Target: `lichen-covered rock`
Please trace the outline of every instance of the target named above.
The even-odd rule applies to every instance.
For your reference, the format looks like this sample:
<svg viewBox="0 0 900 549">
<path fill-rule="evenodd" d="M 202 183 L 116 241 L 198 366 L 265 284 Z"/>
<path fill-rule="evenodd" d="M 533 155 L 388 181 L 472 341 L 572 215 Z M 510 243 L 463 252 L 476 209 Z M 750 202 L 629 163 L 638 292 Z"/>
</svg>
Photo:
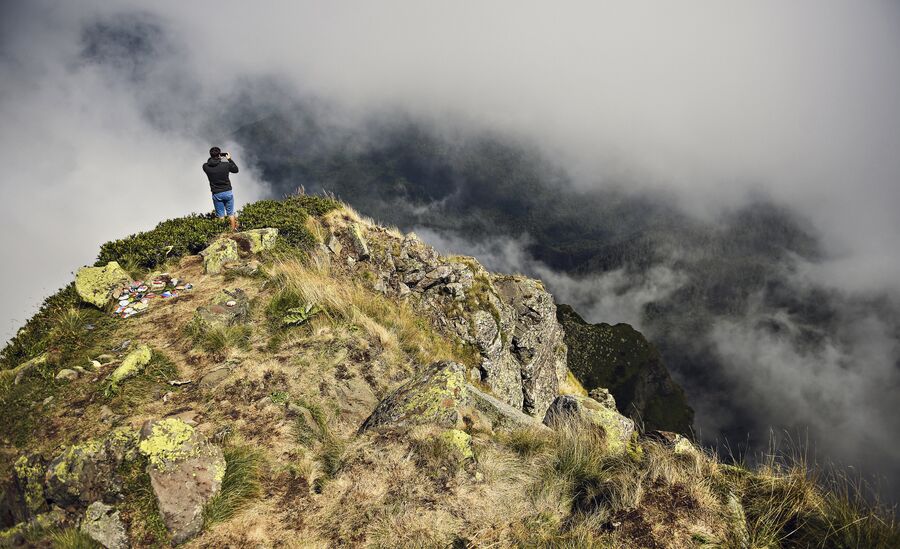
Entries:
<svg viewBox="0 0 900 549">
<path fill-rule="evenodd" d="M 217 274 L 221 273 L 225 265 L 230 262 L 236 262 L 240 260 L 237 242 L 232 239 L 223 236 L 215 241 L 199 253 L 203 258 L 204 272 L 208 274 Z"/>
<path fill-rule="evenodd" d="M 9 522 L 13 524 L 30 519 L 45 511 L 47 507 L 44 491 L 44 480 L 45 464 L 38 456 L 21 456 L 16 461 L 13 468 L 13 485 L 9 487 L 8 501 L 4 501 L 5 512 L 11 515 Z"/>
<path fill-rule="evenodd" d="M 226 465 L 222 449 L 208 442 L 204 436 L 187 423 L 177 418 L 168 418 L 146 423 L 141 430 L 140 452 L 149 460 L 147 469 L 163 520 L 175 543 L 181 543 L 197 535 L 201 530 L 203 521 L 202 513 L 204 506 L 220 491 Z"/>
<path fill-rule="evenodd" d="M 272 249 L 277 241 L 278 229 L 274 228 L 261 228 L 220 236 L 199 254 L 203 257 L 204 271 L 208 274 L 219 274 L 230 264 L 237 264 L 255 254 Z"/>
<path fill-rule="evenodd" d="M 602 430 L 607 447 L 611 452 L 618 453 L 626 450 L 634 432 L 634 422 L 630 419 L 619 414 L 615 409 L 605 406 L 591 398 L 574 395 L 561 395 L 555 399 L 547 411 L 544 420 L 545 424 L 552 427 L 569 422 L 577 423 L 583 426 L 596 427 Z"/>
<path fill-rule="evenodd" d="M 474 459 L 474 453 L 471 446 L 471 435 L 459 429 L 451 429 L 444 431 L 441 435 L 441 439 L 455 452 L 463 459 Z"/>
<path fill-rule="evenodd" d="M 460 426 L 462 419 L 458 409 L 465 404 L 465 368 L 456 362 L 435 362 L 382 400 L 361 427 L 360 431 L 384 425 L 398 427 L 430 423 L 451 428 Z"/>
<path fill-rule="evenodd" d="M 259 228 L 240 232 L 230 236 L 238 243 L 240 248 L 245 248 L 251 253 L 259 253 L 271 249 L 275 246 L 279 232 L 277 228 Z"/>
<path fill-rule="evenodd" d="M 126 528 L 115 508 L 98 500 L 87 507 L 84 519 L 79 529 L 107 549 L 125 549 L 129 546 Z"/>
<path fill-rule="evenodd" d="M 48 465 L 45 477 L 45 495 L 47 499 L 62 505 L 67 505 L 80 502 L 86 503 L 98 500 L 115 498 L 122 488 L 121 480 L 117 471 L 122 462 L 135 456 L 137 438 L 136 433 L 126 430 L 117 430 L 102 439 L 94 439 L 70 446 L 57 455 Z"/>
<path fill-rule="evenodd" d="M 413 378 L 383 399 L 360 428 L 360 432 L 376 427 L 405 428 L 413 425 L 432 424 L 451 429 L 488 432 L 525 426 L 543 426 L 538 420 L 494 397 L 483 392 L 467 382 L 465 366 L 452 362 L 436 362 L 417 373 Z"/>
<path fill-rule="evenodd" d="M 37 367 L 47 364 L 48 356 L 46 352 L 21 364 L 12 370 L 0 372 L 7 379 L 13 376 L 13 384 L 18 385 L 22 380 L 26 376 Z"/>
<path fill-rule="evenodd" d="M 114 386 L 129 378 L 133 377 L 139 374 L 142 370 L 152 360 L 152 352 L 149 346 L 144 344 L 140 344 L 124 358 L 122 362 L 107 378 L 110 384 Z"/>
<path fill-rule="evenodd" d="M 111 302 L 113 289 L 128 286 L 132 281 L 128 273 L 121 268 L 117 262 L 113 261 L 102 267 L 82 267 L 76 272 L 75 287 L 76 291 L 81 299 L 99 308 L 103 308 Z"/>
<path fill-rule="evenodd" d="M 58 371 L 56 375 L 54 376 L 56 380 L 63 380 L 72 381 L 78 379 L 79 374 L 76 370 L 70 369 L 65 368 Z"/>
</svg>

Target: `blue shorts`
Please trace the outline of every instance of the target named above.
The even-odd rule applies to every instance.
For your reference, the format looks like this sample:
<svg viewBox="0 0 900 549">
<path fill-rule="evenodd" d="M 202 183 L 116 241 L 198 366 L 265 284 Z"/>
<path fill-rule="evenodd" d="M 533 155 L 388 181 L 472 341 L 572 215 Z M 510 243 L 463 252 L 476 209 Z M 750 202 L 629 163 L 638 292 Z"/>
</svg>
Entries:
<svg viewBox="0 0 900 549">
<path fill-rule="evenodd" d="M 226 213 L 230 216 L 234 215 L 234 199 L 233 192 L 231 190 L 213 194 L 212 198 L 216 213 L 218 217 L 225 217 Z"/>
</svg>

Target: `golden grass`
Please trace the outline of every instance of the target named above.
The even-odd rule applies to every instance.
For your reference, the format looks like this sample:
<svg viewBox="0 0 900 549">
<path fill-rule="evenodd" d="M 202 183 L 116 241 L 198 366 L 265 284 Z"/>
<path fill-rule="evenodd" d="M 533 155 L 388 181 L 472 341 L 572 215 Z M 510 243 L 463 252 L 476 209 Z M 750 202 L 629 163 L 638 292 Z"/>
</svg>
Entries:
<svg viewBox="0 0 900 549">
<path fill-rule="evenodd" d="M 351 325 L 369 335 L 395 359 L 395 364 L 408 366 L 409 360 L 423 364 L 438 360 L 463 360 L 461 349 L 444 337 L 438 336 L 426 321 L 407 304 L 389 299 L 365 287 L 357 281 L 337 276 L 333 273 L 328 262 L 313 256 L 304 262 L 297 260 L 286 260 L 275 263 L 271 269 L 271 280 L 281 295 L 299 301 L 298 305 L 314 304 L 321 309 L 332 324 Z M 321 329 L 321 323 L 315 327 Z"/>
</svg>

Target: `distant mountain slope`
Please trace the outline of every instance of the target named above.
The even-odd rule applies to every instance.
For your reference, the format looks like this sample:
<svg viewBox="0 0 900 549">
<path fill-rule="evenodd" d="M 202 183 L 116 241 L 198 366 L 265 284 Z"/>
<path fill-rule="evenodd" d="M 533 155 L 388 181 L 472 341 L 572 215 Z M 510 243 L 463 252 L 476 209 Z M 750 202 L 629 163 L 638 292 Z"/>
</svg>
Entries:
<svg viewBox="0 0 900 549">
<path fill-rule="evenodd" d="M 683 391 L 673 380 L 663 364 L 656 348 L 628 324 L 589 324 L 569 305 L 557 305 L 557 316 L 566 334 L 565 340 L 568 348 L 568 366 L 588 392 L 599 387 L 608 389 L 615 399 L 620 412 L 643 424 L 646 430 L 664 430 L 690 435 L 692 427 L 694 413 L 688 404 Z"/>
</svg>

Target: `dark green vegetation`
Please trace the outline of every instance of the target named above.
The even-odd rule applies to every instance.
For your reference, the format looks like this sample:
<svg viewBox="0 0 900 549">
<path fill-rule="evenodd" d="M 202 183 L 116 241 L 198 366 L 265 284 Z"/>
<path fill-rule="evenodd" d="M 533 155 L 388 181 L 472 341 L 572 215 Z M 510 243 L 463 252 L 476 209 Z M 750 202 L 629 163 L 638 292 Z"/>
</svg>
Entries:
<svg viewBox="0 0 900 549">
<path fill-rule="evenodd" d="M 690 435 L 693 418 L 693 411 L 688 404 L 683 391 L 672 379 L 662 362 L 658 351 L 643 335 L 627 324 L 589 324 L 568 305 L 558 305 L 557 316 L 565 331 L 565 341 L 568 348 L 568 366 L 586 389 L 607 388 L 611 392 L 621 413 L 633 418 L 647 430 L 665 430 Z"/>
<path fill-rule="evenodd" d="M 309 215 L 321 215 L 338 207 L 338 202 L 330 199 L 316 196 L 296 195 L 279 201 L 271 200 L 263 200 L 247 205 L 239 214 L 242 230 L 272 227 L 278 228 L 280 236 L 293 246 L 304 248 L 315 244 L 315 238 L 305 225 Z"/>
<path fill-rule="evenodd" d="M 160 222 L 154 229 L 102 244 L 96 265 L 101 266 L 111 261 L 116 261 L 126 269 L 130 270 L 141 269 L 152 269 L 169 259 L 197 253 L 207 246 L 211 238 L 223 232 L 224 227 L 223 222 L 211 214 L 205 215 L 192 215 Z"/>
</svg>

